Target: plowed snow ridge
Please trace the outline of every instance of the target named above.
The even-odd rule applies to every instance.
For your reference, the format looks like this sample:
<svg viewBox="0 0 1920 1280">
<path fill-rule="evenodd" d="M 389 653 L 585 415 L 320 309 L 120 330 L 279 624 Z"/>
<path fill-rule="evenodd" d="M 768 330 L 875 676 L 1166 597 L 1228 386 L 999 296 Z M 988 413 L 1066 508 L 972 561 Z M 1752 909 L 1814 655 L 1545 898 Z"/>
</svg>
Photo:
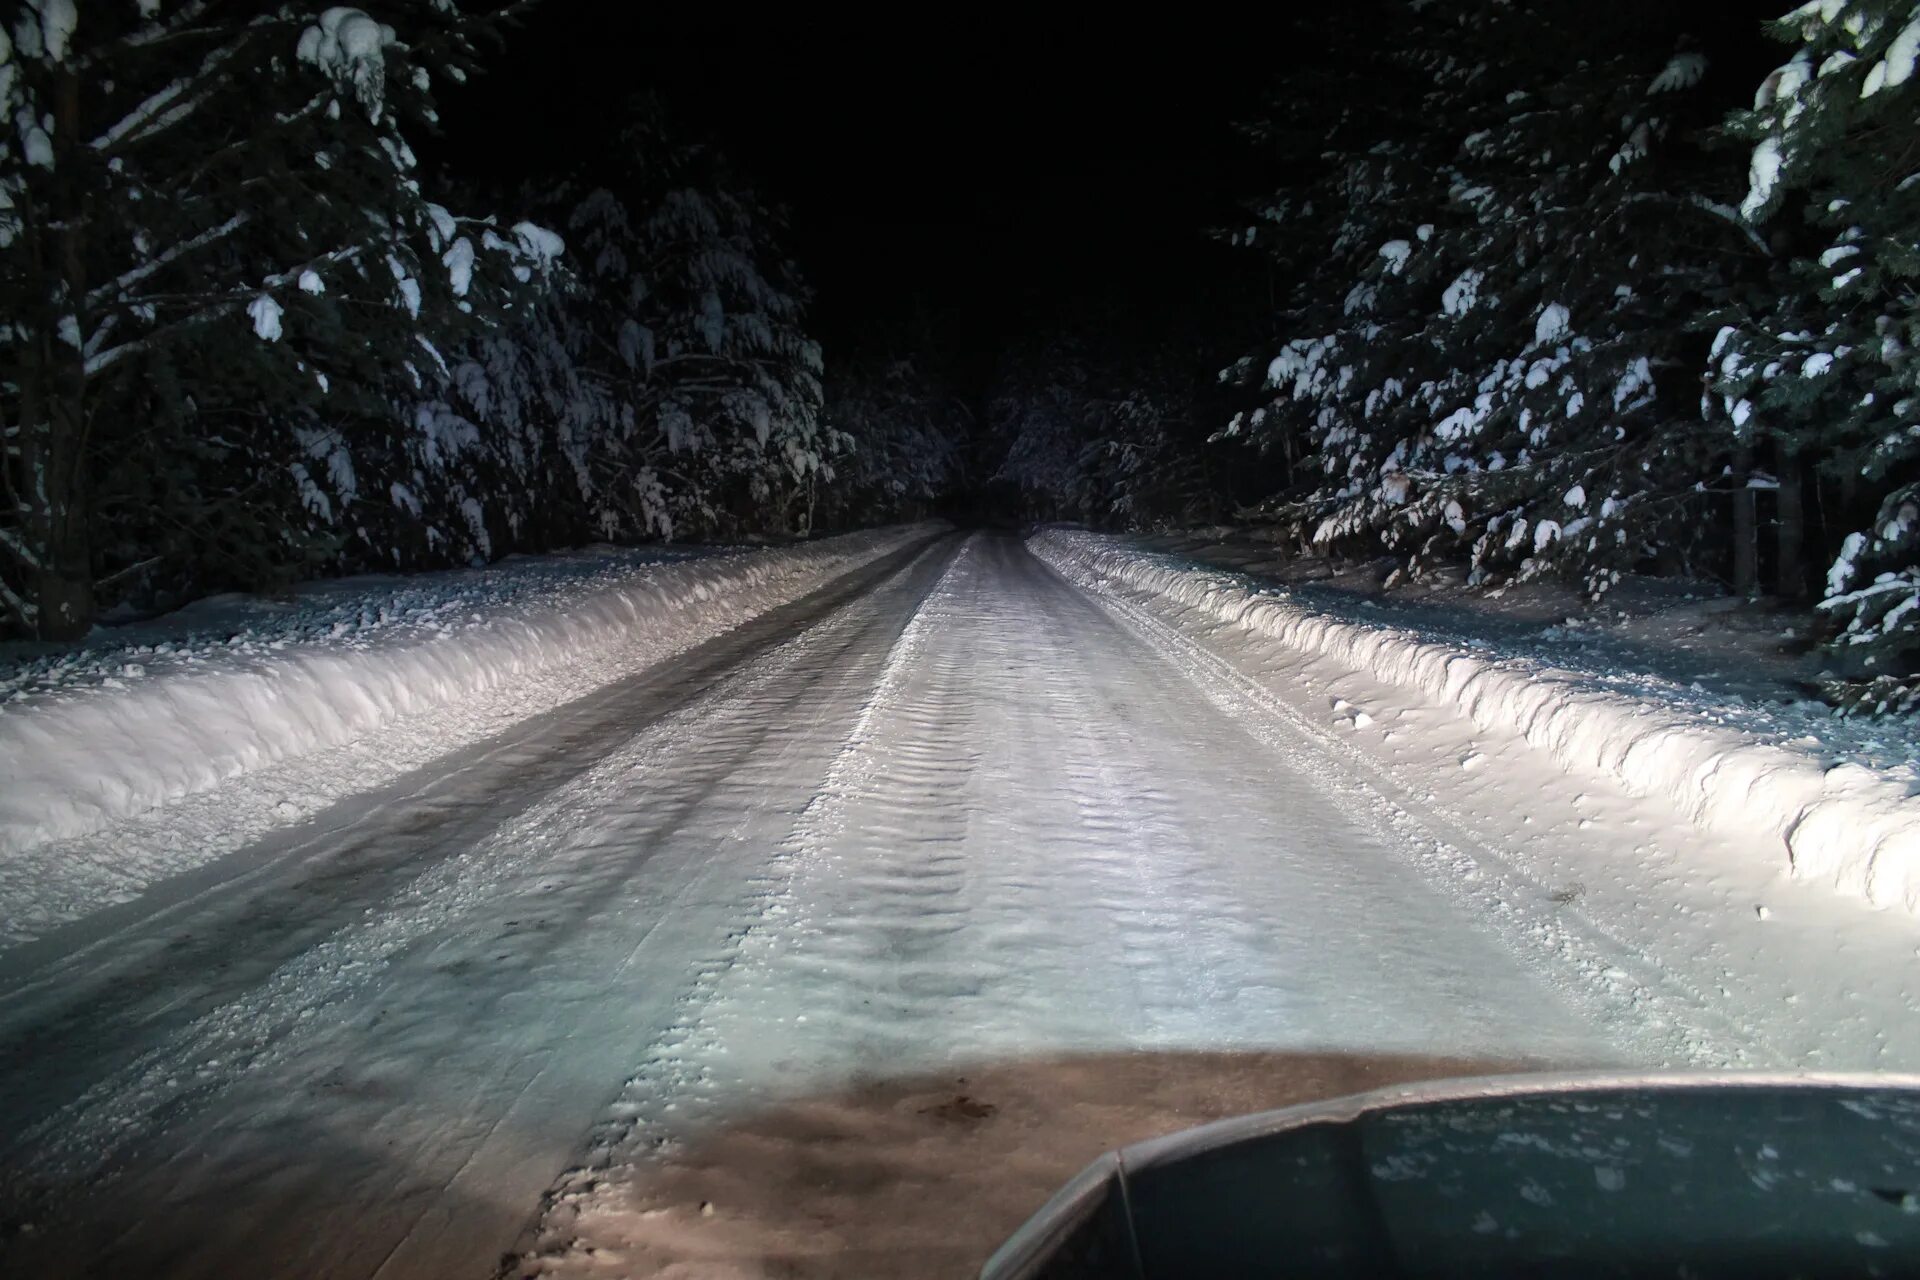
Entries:
<svg viewBox="0 0 1920 1280">
<path fill-rule="evenodd" d="M 1902 783 L 1855 764 L 1827 767 L 1815 757 L 1700 721 L 1660 702 L 1586 687 L 1529 664 L 1511 661 L 1497 663 L 1384 626 L 1359 625 L 1329 617 L 1240 575 L 1193 568 L 1177 559 L 1131 548 L 1123 540 L 1079 531 L 1048 529 L 1029 540 L 1033 552 L 1088 590 L 1119 588 L 1164 600 L 1260 643 L 1327 657 L 1463 714 L 1482 729 L 1515 732 L 1565 769 L 1610 778 L 1637 796 L 1659 797 L 1700 828 L 1727 834 L 1789 861 L 1797 878 L 1828 882 L 1843 892 L 1920 915 L 1920 809 Z"/>
<path fill-rule="evenodd" d="M 861 532 L 806 544 L 635 567 L 630 574 L 592 578 L 577 593 L 557 593 L 449 631 L 407 631 L 354 646 L 310 639 L 261 655 L 210 658 L 98 696 L 28 698 L 0 713 L 0 755 L 9 783 L 0 793 L 0 940 L 25 937 L 239 847 L 265 830 L 305 818 L 338 797 L 357 792 L 673 655 L 929 535 L 930 525 Z"/>
</svg>

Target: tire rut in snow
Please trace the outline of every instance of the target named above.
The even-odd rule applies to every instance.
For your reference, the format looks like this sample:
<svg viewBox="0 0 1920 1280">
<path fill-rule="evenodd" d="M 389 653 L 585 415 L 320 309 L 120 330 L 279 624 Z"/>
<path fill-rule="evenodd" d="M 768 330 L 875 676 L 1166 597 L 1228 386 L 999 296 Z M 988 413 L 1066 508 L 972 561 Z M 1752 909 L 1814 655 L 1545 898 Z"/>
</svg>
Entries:
<svg viewBox="0 0 1920 1280">
<path fill-rule="evenodd" d="M 1490 933 L 1598 1021 L 1612 1027 L 1637 1060 L 1668 1065 L 1779 1067 L 1794 1059 L 1769 1044 L 1761 1028 L 1737 1026 L 1700 990 L 1594 920 L 1572 918 L 1563 910 L 1541 910 L 1538 904 L 1561 904 L 1499 849 L 1431 796 L 1422 805 L 1346 742 L 1311 723 L 1233 665 L 1121 595 L 1100 591 L 1088 597 L 1179 669 L 1209 700 L 1261 737 L 1269 749 L 1303 775 L 1319 777 L 1323 790 L 1357 820 L 1372 823 L 1436 886 L 1485 918 Z"/>
<path fill-rule="evenodd" d="M 764 952 L 784 946 L 773 930 L 794 915 L 794 881 L 805 865 L 831 856 L 831 843 L 846 831 L 850 799 L 873 785 L 884 764 L 875 754 L 876 730 L 902 713 L 897 703 L 911 664 L 923 646 L 931 602 L 970 548 L 963 547 L 889 646 L 874 687 L 827 770 L 821 784 L 763 871 L 750 882 L 750 895 L 722 939 L 719 950 L 698 966 L 665 1035 L 654 1045 L 589 1138 L 586 1159 L 548 1192 L 534 1232 L 522 1242 L 526 1250 L 546 1250 L 569 1241 L 582 1204 L 595 1194 L 603 1171 L 618 1160 L 636 1158 L 635 1147 L 644 1144 L 647 1155 L 668 1155 L 674 1140 L 661 1131 L 694 1125 L 719 1102 L 713 1059 L 728 1049 L 708 1023 L 710 1010 L 743 969 L 767 963 Z M 910 893 L 924 892 L 924 879 L 945 875 L 936 856 Z M 930 842 L 922 832 L 914 839 Z"/>
<path fill-rule="evenodd" d="M 0 1117 L 16 1136 L 39 1114 L 162 1041 L 171 1029 L 236 999 L 418 879 L 435 861 L 475 847 L 565 787 L 650 726 L 726 690 L 727 682 L 910 565 L 927 550 L 922 543 L 699 646 L 669 667 L 642 672 L 370 794 L 347 799 L 299 830 L 269 839 L 172 891 L 92 918 L 83 925 L 0 955 Z"/>
<path fill-rule="evenodd" d="M 579 1276 L 661 1268 L 737 1248 L 746 1266 L 770 1202 L 720 1205 L 721 1225 L 703 1229 L 701 1206 L 676 1201 L 690 1185 L 754 1186 L 754 1171 L 705 1163 L 774 1108 L 804 1117 L 840 1093 L 892 1098 L 901 1079 L 949 1077 L 955 1091 L 943 1100 L 908 1098 L 921 1128 L 855 1130 L 835 1138 L 863 1149 L 849 1187 L 820 1189 L 821 1237 L 859 1237 L 873 1179 L 939 1179 L 923 1165 L 929 1124 L 992 1123 L 996 1101 L 966 1093 L 966 1083 L 1072 1055 L 1058 1104 L 1099 1113 L 1143 1052 L 1184 1052 L 1231 1077 L 1233 1053 L 1402 1064 L 1412 1061 L 1617 1061 L 1617 1050 L 1444 899 L 1406 875 L 1403 861 L 1301 779 L 1278 773 L 1258 738 L 1200 698 L 1165 660 L 1007 539 L 976 538 L 951 566 L 887 661 L 887 675 L 823 788 L 784 844 L 779 873 L 739 915 L 724 955 L 698 976 L 670 1036 L 652 1050 L 595 1136 L 590 1160 L 556 1188 L 516 1267 Z M 1023 1156 L 1022 1178 L 1057 1167 L 1052 1149 Z M 1176 1128 L 1191 1108 L 1127 1122 Z M 1268 1098 L 1292 1101 L 1277 1072 Z M 792 1158 L 826 1159 L 800 1144 Z M 1145 1134 L 1116 1130 L 1111 1145 Z"/>
<path fill-rule="evenodd" d="M 877 589 L 871 581 L 763 649 L 468 847 L 440 850 L 425 870 L 380 896 L 364 914 L 186 1025 L 169 1028 L 145 1054 L 106 1075 L 69 1104 L 13 1136 L 8 1199 L 38 1204 L 31 1216 L 45 1222 L 49 1191 L 81 1182 L 96 1201 L 160 1202 L 192 1193 L 154 1184 L 187 1154 L 190 1182 L 217 1188 L 225 1165 L 262 1159 L 260 1147 L 303 1123 L 336 1128 L 344 1116 L 363 1115 L 348 1131 L 408 1134 L 410 1161 L 375 1152 L 354 1172 L 371 1181 L 397 1178 L 414 1197 L 462 1171 L 497 1116 L 543 1073 L 556 1045 L 591 1068 L 597 1040 L 615 1045 L 603 1075 L 575 1070 L 568 1106 L 582 1114 L 540 1138 L 555 1164 L 523 1192 L 530 1199 L 549 1181 L 604 1090 L 639 1046 L 618 1047 L 649 1029 L 579 1038 L 605 1021 L 609 983 L 660 919 L 673 917 L 704 873 L 734 872 L 758 845 L 737 830 L 756 805 L 776 804 L 818 729 L 832 725 L 871 679 L 865 657 L 922 595 L 945 555 L 925 550 L 893 565 Z M 330 1210 L 352 1222 L 363 1187 L 329 1186 L 325 1167 L 303 1171 L 304 1191 L 322 1203 L 291 1202 L 290 1218 L 327 1211 L 326 1196 L 346 1197 Z M 356 1247 L 371 1248 L 380 1232 L 369 1210 Z M 472 1097 L 452 1111 L 443 1095 L 448 1086 Z M 102 1180 L 106 1161 L 130 1170 Z M 138 1227 L 166 1240 L 166 1224 Z M 513 1238 L 511 1222 L 488 1260 Z M 663 961 L 675 972 L 686 958 L 676 953 Z"/>
</svg>

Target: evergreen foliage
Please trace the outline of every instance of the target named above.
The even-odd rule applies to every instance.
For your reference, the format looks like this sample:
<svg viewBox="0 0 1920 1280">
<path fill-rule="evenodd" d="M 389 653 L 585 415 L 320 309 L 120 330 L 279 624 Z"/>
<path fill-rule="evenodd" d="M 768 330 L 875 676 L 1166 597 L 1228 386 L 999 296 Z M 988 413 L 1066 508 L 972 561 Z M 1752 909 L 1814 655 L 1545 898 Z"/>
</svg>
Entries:
<svg viewBox="0 0 1920 1280">
<path fill-rule="evenodd" d="M 1003 360 L 987 408 L 989 430 L 1002 454 L 994 479 L 1016 491 L 1023 515 L 1032 520 L 1073 520 L 1102 528 L 1139 529 L 1218 520 L 1228 502 L 1230 487 L 1220 470 L 1218 451 L 1208 447 L 1211 400 L 1201 374 L 1204 364 L 1199 348 L 1170 334 L 1128 339 L 1077 327 L 1050 332 L 1014 348 Z"/>
<path fill-rule="evenodd" d="M 1749 186 L 1741 209 L 1781 246 L 1781 260 L 1767 288 L 1744 300 L 1715 339 L 1713 371 L 1724 412 L 1742 434 L 1818 471 L 1854 520 L 1826 575 L 1820 607 L 1838 626 L 1837 647 L 1867 670 L 1905 675 L 1920 644 L 1920 366 L 1912 354 L 1920 336 L 1920 82 L 1913 73 L 1920 48 L 1920 9 L 1890 0 L 1815 0 L 1774 23 L 1773 34 L 1794 46 L 1793 56 L 1763 81 L 1751 109 L 1736 114 L 1732 131 L 1752 144 Z M 1883 681 L 1870 683 L 1858 703 L 1875 708 L 1913 701 Z"/>
<path fill-rule="evenodd" d="M 967 482 L 967 442 L 973 428 L 973 416 L 960 392 L 937 370 L 937 362 L 925 355 L 865 360 L 837 366 L 828 379 L 828 419 L 843 449 L 835 465 L 838 476 L 823 514 L 823 523 L 841 527 L 885 521 L 928 517 Z"/>
<path fill-rule="evenodd" d="M 1695 548 L 1702 492 L 1720 483 L 1729 444 L 1700 421 L 1694 316 L 1718 301 L 1756 246 L 1724 199 L 1730 160 L 1702 149 L 1704 58 L 1684 46 L 1650 53 L 1638 37 L 1611 49 L 1585 34 L 1569 6 L 1511 4 L 1404 11 L 1405 29 L 1354 54 L 1346 74 L 1378 82 L 1395 118 L 1343 109 L 1318 142 L 1292 135 L 1311 181 L 1293 180 L 1236 239 L 1272 251 L 1295 284 L 1274 348 L 1243 359 L 1223 375 L 1255 395 L 1222 433 L 1286 452 L 1297 481 L 1265 508 L 1313 547 L 1395 552 L 1413 576 L 1443 561 L 1465 560 L 1473 583 L 1493 584 L 1551 574 L 1574 577 L 1597 599 L 1634 565 Z M 1369 101 L 1351 85 L 1340 102 Z"/>
<path fill-rule="evenodd" d="M 493 322 L 521 304 L 559 253 L 559 239 L 529 222 L 508 229 L 451 213 L 423 192 L 408 135 L 434 121 L 433 81 L 467 76 L 495 15 L 437 0 L 396 0 L 371 12 L 181 0 L 78 7 L 73 0 L 15 0 L 0 17 L 0 105 L 12 131 L 0 137 L 0 313 L 0 409 L 7 430 L 0 599 L 13 626 L 51 637 L 79 634 L 93 621 L 96 582 L 164 567 L 184 585 L 213 568 L 222 580 L 255 581 L 315 563 L 352 518 L 341 511 L 376 478 L 459 445 L 403 409 L 446 373 L 438 351 L 457 333 Z"/>
<path fill-rule="evenodd" d="M 570 248 L 568 274 L 520 322 L 488 333 L 454 357 L 453 395 L 432 409 L 473 424 L 491 456 L 506 533 L 519 544 L 806 531 L 818 486 L 831 481 L 836 440 L 821 420 L 821 353 L 804 328 L 805 289 L 779 248 L 779 218 L 734 182 L 717 153 L 674 141 L 656 110 L 643 106 L 620 136 L 618 159 L 593 176 L 560 182 L 533 204 L 540 220 L 563 229 Z"/>
<path fill-rule="evenodd" d="M 225 0 L 152 0 L 79 10 L 70 0 L 15 0 L 0 17 L 0 99 L 13 130 L 0 139 L 0 419 L 6 441 L 0 532 L 0 626 L 52 638 L 81 634 L 115 597 L 162 603 L 221 588 L 268 587 L 320 572 L 458 564 L 587 540 L 805 533 L 852 440 L 822 417 L 822 354 L 804 325 L 807 292 L 781 246 L 783 225 L 710 149 L 680 142 L 644 103 L 598 171 L 519 193 L 514 217 L 456 215 L 425 190 L 411 141 L 436 123 L 433 85 L 473 75 L 505 11 L 426 0 L 316 9 Z"/>
</svg>

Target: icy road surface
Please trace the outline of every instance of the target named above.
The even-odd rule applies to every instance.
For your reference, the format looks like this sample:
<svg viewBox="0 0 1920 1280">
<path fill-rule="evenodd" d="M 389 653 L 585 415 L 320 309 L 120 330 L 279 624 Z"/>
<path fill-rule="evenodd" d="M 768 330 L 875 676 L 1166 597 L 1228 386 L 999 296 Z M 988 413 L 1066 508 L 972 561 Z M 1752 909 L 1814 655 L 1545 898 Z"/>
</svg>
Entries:
<svg viewBox="0 0 1920 1280">
<path fill-rule="evenodd" d="M 1624 798 L 1600 797 L 1614 836 L 1578 822 L 1590 883 L 1541 882 L 1524 848 L 1507 861 L 1498 846 L 1516 805 L 1552 818 L 1563 800 L 1531 785 L 1487 823 L 1354 748 L 1320 689 L 1272 690 L 1149 615 L 1072 587 L 1010 537 L 954 535 L 895 554 L 680 656 L 326 811 L 314 820 L 0 957 L 0 1250 L 10 1274 L 220 1276 L 961 1276 L 1097 1151 L 1220 1116 L 1408 1079 L 1540 1065 L 1914 1065 L 1912 922 L 1772 886 L 1779 927 L 1760 930 L 1733 872 L 1709 865 L 1701 895 L 1632 883 L 1647 830 Z M 1812 978 L 1839 963 L 1866 976 L 1828 989 Z"/>
</svg>

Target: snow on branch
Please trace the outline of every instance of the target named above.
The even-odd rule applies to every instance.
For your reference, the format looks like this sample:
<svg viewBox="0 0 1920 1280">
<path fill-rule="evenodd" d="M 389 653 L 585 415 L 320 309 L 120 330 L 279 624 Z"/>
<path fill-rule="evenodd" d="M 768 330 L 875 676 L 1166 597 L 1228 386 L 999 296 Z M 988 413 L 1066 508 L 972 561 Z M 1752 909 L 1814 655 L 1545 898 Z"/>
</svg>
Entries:
<svg viewBox="0 0 1920 1280">
<path fill-rule="evenodd" d="M 96 151 L 109 152 L 142 140 L 173 126 L 188 117 L 207 96 L 221 85 L 224 65 L 244 47 L 253 31 L 249 28 L 223 46 L 208 53 L 194 76 L 178 79 L 148 97 L 131 112 L 94 139 L 90 145 Z"/>
<path fill-rule="evenodd" d="M 224 222 L 165 250 L 109 282 L 91 290 L 87 296 L 88 307 L 93 308 L 112 300 L 122 299 L 125 291 L 187 255 L 227 237 L 249 223 L 250 215 L 238 212 Z"/>
<path fill-rule="evenodd" d="M 14 532 L 4 527 L 0 527 L 0 549 L 4 549 L 28 569 L 37 570 L 42 567 L 42 562 L 29 545 Z"/>
</svg>

